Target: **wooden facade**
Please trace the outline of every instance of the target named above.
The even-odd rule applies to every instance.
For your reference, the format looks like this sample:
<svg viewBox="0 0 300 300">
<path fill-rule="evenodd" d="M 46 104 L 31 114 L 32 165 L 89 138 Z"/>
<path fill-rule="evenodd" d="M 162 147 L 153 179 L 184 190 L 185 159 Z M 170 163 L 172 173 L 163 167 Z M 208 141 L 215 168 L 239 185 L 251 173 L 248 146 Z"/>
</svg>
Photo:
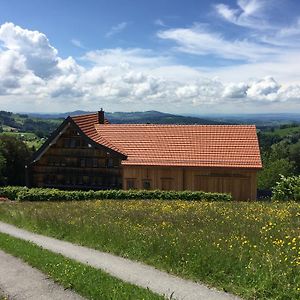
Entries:
<svg viewBox="0 0 300 300">
<path fill-rule="evenodd" d="M 247 170 L 235 168 L 231 169 L 225 168 L 216 168 L 172 167 L 163 167 L 153 166 L 149 167 L 139 166 L 123 166 L 123 189 L 147 189 L 170 190 L 174 190 L 178 191 L 183 190 L 197 191 L 231 193 L 235 200 L 256 200 L 257 185 L 257 181 L 256 177 L 257 171 L 249 169 Z"/>
<path fill-rule="evenodd" d="M 30 168 L 30 185 L 36 187 L 46 187 L 70 189 L 117 189 L 122 188 L 121 159 L 118 155 L 108 152 L 106 148 L 92 143 L 71 123 L 68 123 L 56 140 L 48 145 L 48 149 L 37 161 L 33 162 Z"/>
</svg>

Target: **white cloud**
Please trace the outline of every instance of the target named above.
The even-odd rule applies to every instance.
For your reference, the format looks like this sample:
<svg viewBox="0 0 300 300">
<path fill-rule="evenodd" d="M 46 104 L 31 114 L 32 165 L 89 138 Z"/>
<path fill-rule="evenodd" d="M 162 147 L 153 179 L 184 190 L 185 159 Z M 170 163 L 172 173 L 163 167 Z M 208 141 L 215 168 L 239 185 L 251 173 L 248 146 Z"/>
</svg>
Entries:
<svg viewBox="0 0 300 300">
<path fill-rule="evenodd" d="M 82 49 L 86 49 L 86 48 L 82 43 L 80 40 L 76 39 L 71 39 L 71 43 L 75 46 Z"/>
<path fill-rule="evenodd" d="M 273 28 L 265 19 L 264 11 L 265 7 L 269 4 L 267 0 L 237 0 L 237 8 L 232 8 L 227 5 L 222 3 L 215 5 L 215 9 L 218 15 L 227 21 L 236 25 L 245 27 L 254 28 L 260 30 L 268 29 Z"/>
<path fill-rule="evenodd" d="M 95 110 L 102 106 L 111 110 L 134 110 L 157 109 L 168 111 L 190 112 L 204 109 L 214 111 L 219 107 L 229 107 L 237 109 L 232 103 L 238 103 L 249 108 L 255 109 L 257 103 L 264 105 L 283 103 L 285 107 L 299 103 L 300 97 L 300 86 L 299 81 L 292 84 L 280 83 L 271 77 L 259 76 L 263 79 L 248 80 L 245 70 L 243 79 L 237 73 L 236 80 L 230 81 L 228 73 L 234 73 L 234 69 L 224 71 L 224 77 L 217 79 L 211 70 L 201 70 L 197 68 L 180 65 L 169 56 L 158 55 L 152 50 L 135 48 L 131 49 L 105 49 L 86 52 L 81 61 L 85 61 L 85 67 L 71 57 L 64 59 L 58 56 L 58 52 L 50 43 L 46 36 L 40 32 L 27 30 L 9 23 L 0 26 L 0 39 L 3 43 L 0 53 L 0 99 L 1 107 L 23 110 L 30 110 L 51 111 L 55 110 L 62 111 L 81 108 Z M 207 53 L 212 49 L 217 53 L 217 47 L 222 39 L 213 35 L 211 44 L 200 50 Z M 226 56 L 232 56 L 237 49 L 225 47 Z M 203 34 L 193 30 L 184 32 L 191 34 L 188 39 Z M 291 66 L 297 56 L 295 52 L 295 57 L 291 56 L 289 62 Z M 255 57 L 248 51 L 245 57 L 249 59 Z M 297 63 L 294 67 L 291 72 L 297 72 Z M 281 70 L 286 62 L 281 60 Z M 44 52 L 41 58 L 36 54 Z M 44 68 L 38 67 L 41 62 Z M 169 35 L 173 31 L 166 31 Z M 181 32 L 178 36 L 182 37 Z"/>
<path fill-rule="evenodd" d="M 289 37 L 299 36 L 300 34 L 300 17 L 298 18 L 297 19 L 295 23 L 289 26 L 285 27 L 284 27 L 279 30 L 277 34 L 277 37 L 282 38 L 287 38 L 285 37 L 291 38 Z"/>
<path fill-rule="evenodd" d="M 271 77 L 267 77 L 251 84 L 247 90 L 246 93 L 248 97 L 254 98 L 272 100 L 277 100 L 278 98 L 278 92 L 280 88 L 280 85 Z"/>
<path fill-rule="evenodd" d="M 128 25 L 128 23 L 126 22 L 122 22 L 114 26 L 106 33 L 106 37 L 110 37 L 119 33 L 123 31 Z"/>
<path fill-rule="evenodd" d="M 278 50 L 272 47 L 250 41 L 245 39 L 241 40 L 227 40 L 219 34 L 209 31 L 206 26 L 198 24 L 190 28 L 180 28 L 170 29 L 158 32 L 158 37 L 162 39 L 174 41 L 177 45 L 176 50 L 187 53 L 198 55 L 211 55 L 213 54 L 219 57 L 227 59 L 238 60 L 255 61 L 264 59 L 273 55 L 278 54 Z"/>
<path fill-rule="evenodd" d="M 148 49 L 134 48 L 125 49 L 119 48 L 114 49 L 107 49 L 91 51 L 87 52 L 84 56 L 84 59 L 95 64 L 105 66 L 105 65 L 116 66 L 116 65 L 125 67 L 129 65 L 137 67 L 146 67 L 144 66 L 153 67 L 167 64 L 170 59 L 166 56 L 156 55 L 154 52 Z"/>
<path fill-rule="evenodd" d="M 58 64 L 57 50 L 50 45 L 49 41 L 45 35 L 37 31 L 32 31 L 22 28 L 11 23 L 4 23 L 0 28 L 0 41 L 3 43 L 4 49 L 8 49 L 14 51 L 24 58 L 24 62 L 28 68 L 32 70 L 34 74 L 42 78 L 46 78 L 51 76 L 57 72 L 57 62 Z"/>
<path fill-rule="evenodd" d="M 241 98 L 245 98 L 247 95 L 247 90 L 249 86 L 245 83 L 244 82 L 241 82 L 237 83 L 230 83 L 226 85 L 223 91 L 223 95 L 222 93 L 223 98 L 237 98 L 237 99 Z"/>
<path fill-rule="evenodd" d="M 165 27 L 167 27 L 163 20 L 159 19 L 155 19 L 157 20 L 154 20 L 154 24 L 158 26 Z"/>
</svg>

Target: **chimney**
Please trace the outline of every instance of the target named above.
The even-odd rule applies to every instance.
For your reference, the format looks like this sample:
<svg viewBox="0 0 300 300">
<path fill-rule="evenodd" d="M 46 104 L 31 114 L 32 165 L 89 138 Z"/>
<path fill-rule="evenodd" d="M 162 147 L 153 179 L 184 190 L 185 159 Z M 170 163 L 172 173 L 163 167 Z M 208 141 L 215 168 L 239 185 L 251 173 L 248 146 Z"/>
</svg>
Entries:
<svg viewBox="0 0 300 300">
<path fill-rule="evenodd" d="M 98 118 L 98 123 L 100 124 L 104 124 L 104 119 L 105 121 L 104 116 L 104 112 L 102 108 L 101 109 L 101 110 L 97 112 Z"/>
</svg>

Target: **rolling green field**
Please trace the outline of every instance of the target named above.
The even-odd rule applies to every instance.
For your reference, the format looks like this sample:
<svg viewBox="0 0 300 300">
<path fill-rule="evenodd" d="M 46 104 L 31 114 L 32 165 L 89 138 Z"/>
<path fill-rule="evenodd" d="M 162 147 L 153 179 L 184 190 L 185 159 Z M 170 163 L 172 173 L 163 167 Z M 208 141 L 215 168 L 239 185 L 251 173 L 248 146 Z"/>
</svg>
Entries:
<svg viewBox="0 0 300 300">
<path fill-rule="evenodd" d="M 246 299 L 300 299 L 300 204 L 291 202 L 287 203 L 253 202 L 195 202 L 173 201 L 131 201 L 101 200 L 103 201 L 30 203 L 0 203 L 0 219 L 27 229 L 83 245 L 142 261 L 182 277 L 191 278 L 239 295 Z"/>
<path fill-rule="evenodd" d="M 6 135 L 15 137 L 21 140 L 30 148 L 35 147 L 33 148 L 37 149 L 44 143 L 45 139 L 43 138 L 39 138 L 36 134 L 28 132 L 2 132 L 4 133 L 0 133 L 0 135 Z"/>
<path fill-rule="evenodd" d="M 300 133 L 300 126 L 293 126 L 285 128 L 280 128 L 276 129 L 273 131 L 267 131 L 263 132 L 267 135 L 271 135 L 276 136 L 282 137 L 280 138 L 288 137 L 288 136 Z"/>
</svg>

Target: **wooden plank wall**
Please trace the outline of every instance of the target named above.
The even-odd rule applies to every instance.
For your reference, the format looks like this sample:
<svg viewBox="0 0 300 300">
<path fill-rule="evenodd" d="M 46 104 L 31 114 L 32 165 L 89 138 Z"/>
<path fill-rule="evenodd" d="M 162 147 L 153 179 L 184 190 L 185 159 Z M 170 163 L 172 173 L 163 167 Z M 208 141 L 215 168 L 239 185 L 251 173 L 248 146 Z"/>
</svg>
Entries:
<svg viewBox="0 0 300 300">
<path fill-rule="evenodd" d="M 52 187 L 74 189 L 97 189 L 118 188 L 122 188 L 121 158 L 109 153 L 104 149 L 97 149 L 93 147 L 77 132 L 75 128 L 69 127 L 58 139 L 55 143 L 53 143 L 42 157 L 36 162 L 30 166 L 30 181 L 29 185 L 35 187 Z"/>
<path fill-rule="evenodd" d="M 255 200 L 257 187 L 256 170 L 219 168 L 199 168 L 177 167 L 162 167 L 128 166 L 124 165 L 123 168 L 123 188 L 127 189 L 131 188 L 142 189 L 181 190 L 184 190 L 214 192 L 222 192 L 231 193 L 235 200 Z"/>
</svg>

